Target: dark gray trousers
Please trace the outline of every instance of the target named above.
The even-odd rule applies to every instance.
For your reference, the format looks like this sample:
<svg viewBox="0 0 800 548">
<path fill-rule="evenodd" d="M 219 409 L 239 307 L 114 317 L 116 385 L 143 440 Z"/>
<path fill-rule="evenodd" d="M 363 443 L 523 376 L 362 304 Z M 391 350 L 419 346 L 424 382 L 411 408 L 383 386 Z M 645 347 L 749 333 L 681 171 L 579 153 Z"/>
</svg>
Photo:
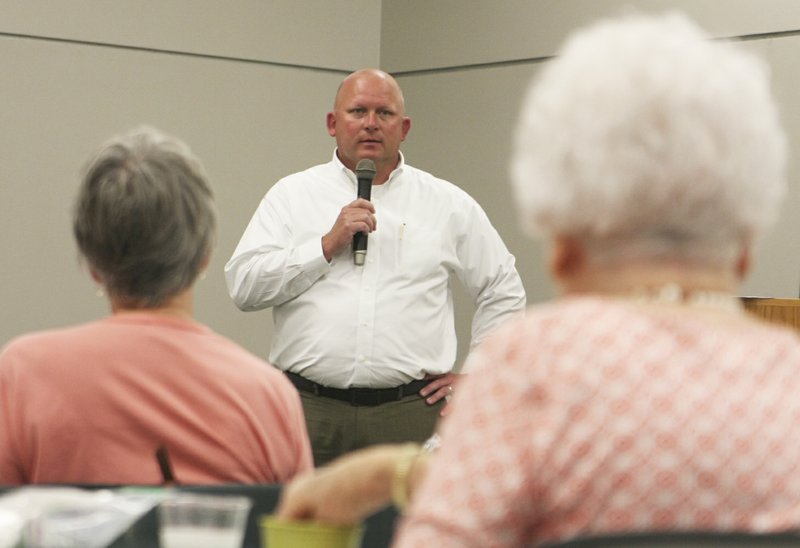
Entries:
<svg viewBox="0 0 800 548">
<path fill-rule="evenodd" d="M 429 406 L 424 399 L 416 393 L 398 400 L 375 406 L 354 406 L 349 403 L 334 399 L 318 396 L 308 392 L 300 391 L 303 406 L 314 458 L 315 466 L 321 466 L 343 454 L 356 449 L 381 443 L 424 442 L 434 431 L 444 400 Z"/>
</svg>

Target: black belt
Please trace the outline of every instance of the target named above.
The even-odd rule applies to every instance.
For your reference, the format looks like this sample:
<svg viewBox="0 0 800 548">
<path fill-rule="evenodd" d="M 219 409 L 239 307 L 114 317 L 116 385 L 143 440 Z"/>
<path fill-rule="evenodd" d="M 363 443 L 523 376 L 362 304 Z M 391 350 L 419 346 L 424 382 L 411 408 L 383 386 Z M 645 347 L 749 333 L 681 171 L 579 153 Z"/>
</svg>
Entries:
<svg viewBox="0 0 800 548">
<path fill-rule="evenodd" d="M 393 401 L 397 401 L 407 396 L 415 395 L 431 381 L 427 380 L 416 380 L 404 385 L 392 388 L 381 389 L 359 388 L 342 389 L 323 386 L 292 372 L 284 372 L 297 389 L 320 396 L 347 402 L 354 406 L 374 406 Z"/>
</svg>

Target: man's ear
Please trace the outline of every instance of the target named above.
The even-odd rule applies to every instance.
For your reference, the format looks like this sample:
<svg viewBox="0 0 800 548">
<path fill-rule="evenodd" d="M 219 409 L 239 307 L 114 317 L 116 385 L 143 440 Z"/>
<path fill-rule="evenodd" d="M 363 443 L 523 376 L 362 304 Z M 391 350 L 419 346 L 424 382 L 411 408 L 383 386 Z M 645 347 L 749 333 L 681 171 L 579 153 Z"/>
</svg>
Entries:
<svg viewBox="0 0 800 548">
<path fill-rule="evenodd" d="M 326 116 L 326 125 L 328 133 L 331 137 L 335 137 L 336 133 L 336 123 L 335 114 L 332 112 L 328 112 Z"/>
<path fill-rule="evenodd" d="M 402 126 L 401 141 L 405 140 L 407 135 L 410 130 L 411 126 L 411 121 L 410 117 L 406 116 L 404 116 L 402 122 Z"/>
</svg>

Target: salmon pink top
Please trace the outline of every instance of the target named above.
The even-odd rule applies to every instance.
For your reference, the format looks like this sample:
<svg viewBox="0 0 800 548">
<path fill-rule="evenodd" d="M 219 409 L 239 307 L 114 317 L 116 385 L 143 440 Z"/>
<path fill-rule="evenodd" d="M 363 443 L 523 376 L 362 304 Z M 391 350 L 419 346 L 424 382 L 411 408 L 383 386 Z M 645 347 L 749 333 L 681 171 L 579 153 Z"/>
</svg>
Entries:
<svg viewBox="0 0 800 548">
<path fill-rule="evenodd" d="M 154 453 L 161 444 L 167 447 L 178 482 L 197 484 L 228 483 L 278 483 L 312 467 L 310 447 L 298 394 L 283 374 L 226 338 L 193 321 L 146 312 L 131 312 L 72 327 L 26 335 L 10 342 L 0 355 L 0 484 L 54 483 L 159 484 L 163 479 Z"/>
</svg>

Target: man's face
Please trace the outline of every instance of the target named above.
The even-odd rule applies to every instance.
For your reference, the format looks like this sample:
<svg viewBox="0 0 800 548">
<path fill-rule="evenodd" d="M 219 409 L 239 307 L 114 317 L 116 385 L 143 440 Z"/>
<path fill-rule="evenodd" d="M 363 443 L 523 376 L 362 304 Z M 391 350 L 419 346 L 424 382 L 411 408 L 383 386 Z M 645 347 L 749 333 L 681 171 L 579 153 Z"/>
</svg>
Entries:
<svg viewBox="0 0 800 548">
<path fill-rule="evenodd" d="M 379 172 L 382 168 L 393 169 L 399 159 L 400 144 L 405 138 L 410 127 L 410 119 L 405 116 L 402 96 L 396 84 L 391 78 L 370 72 L 353 74 L 344 81 L 337 95 L 334 111 L 327 115 L 328 133 L 336 139 L 339 159 L 350 169 L 354 169 L 360 159 L 370 158 L 374 161 Z"/>
</svg>

